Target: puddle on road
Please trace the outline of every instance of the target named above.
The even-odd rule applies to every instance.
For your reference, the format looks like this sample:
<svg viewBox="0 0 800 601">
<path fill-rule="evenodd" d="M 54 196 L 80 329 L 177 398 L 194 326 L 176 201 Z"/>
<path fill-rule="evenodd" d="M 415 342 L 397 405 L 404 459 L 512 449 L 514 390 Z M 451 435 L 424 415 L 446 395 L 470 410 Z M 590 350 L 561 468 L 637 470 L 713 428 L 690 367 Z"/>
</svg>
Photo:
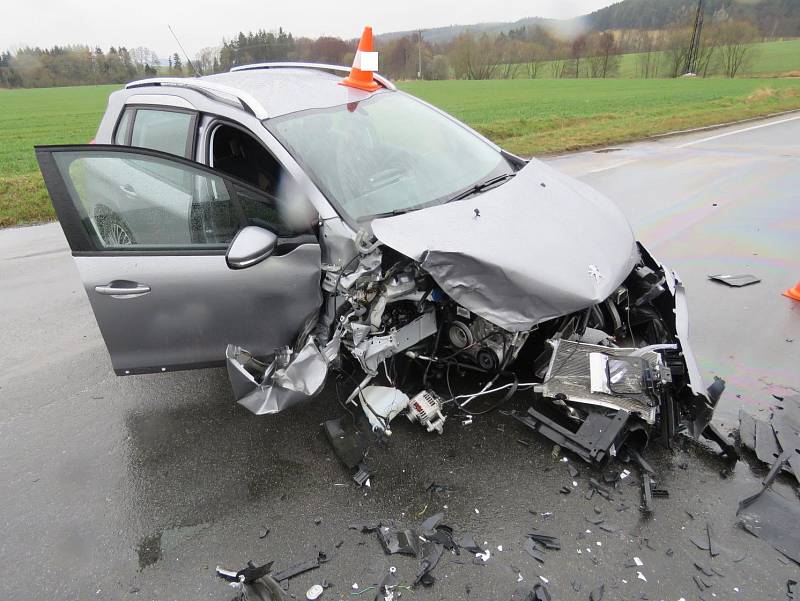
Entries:
<svg viewBox="0 0 800 601">
<path fill-rule="evenodd" d="M 200 524 L 183 526 L 167 529 L 142 538 L 136 549 L 138 557 L 139 571 L 141 571 L 146 567 L 154 564 L 161 560 L 165 553 L 169 554 L 174 550 L 178 548 L 180 544 L 192 538 L 209 527 L 211 523 L 202 523 Z"/>
</svg>

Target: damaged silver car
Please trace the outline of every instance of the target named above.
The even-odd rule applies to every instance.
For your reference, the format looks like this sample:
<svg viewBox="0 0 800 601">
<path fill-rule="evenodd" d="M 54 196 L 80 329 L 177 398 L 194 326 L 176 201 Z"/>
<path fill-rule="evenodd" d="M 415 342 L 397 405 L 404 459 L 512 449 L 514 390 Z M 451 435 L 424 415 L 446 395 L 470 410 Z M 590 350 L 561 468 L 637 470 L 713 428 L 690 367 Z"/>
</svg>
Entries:
<svg viewBox="0 0 800 601">
<path fill-rule="evenodd" d="M 592 462 L 604 462 L 626 444 L 639 451 L 654 435 L 669 441 L 683 427 L 695 438 L 705 432 L 723 383 L 706 390 L 689 347 L 685 292 L 680 280 L 637 243 L 627 221 L 616 206 L 593 189 L 539 162 L 514 156 L 450 116 L 375 76 L 374 91 L 340 84 L 344 67 L 280 63 L 239 67 L 228 73 L 191 79 L 160 78 L 135 82 L 112 94 L 94 145 L 36 147 L 42 172 L 118 376 L 226 364 L 236 400 L 255 414 L 272 414 L 313 399 L 333 376 L 349 387 L 343 403 L 361 407 L 375 432 L 391 434 L 390 421 L 402 413 L 431 432 L 442 432 L 448 416 L 478 414 L 498 407 L 512 397 L 526 399 L 528 410 L 514 412 L 517 419 Z"/>
</svg>

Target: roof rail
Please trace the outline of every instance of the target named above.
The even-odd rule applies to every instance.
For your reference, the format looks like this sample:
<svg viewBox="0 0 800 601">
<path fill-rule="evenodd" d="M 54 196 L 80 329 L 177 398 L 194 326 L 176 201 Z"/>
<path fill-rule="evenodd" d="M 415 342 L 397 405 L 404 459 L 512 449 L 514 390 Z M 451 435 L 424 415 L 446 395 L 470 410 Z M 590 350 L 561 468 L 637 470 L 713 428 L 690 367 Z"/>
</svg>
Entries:
<svg viewBox="0 0 800 601">
<path fill-rule="evenodd" d="M 260 102 L 252 95 L 239 89 L 229 86 L 195 78 L 160 77 L 141 80 L 128 83 L 124 88 L 129 89 L 152 86 L 169 87 L 177 87 L 189 89 L 244 110 L 260 120 L 269 119 L 269 114 Z"/>
<path fill-rule="evenodd" d="M 230 69 L 230 72 L 239 72 L 244 71 L 277 68 L 289 68 L 312 69 L 345 73 L 350 73 L 350 67 L 327 64 L 300 62 L 268 62 L 266 63 L 259 63 L 237 66 Z M 396 86 L 388 79 L 374 72 L 373 76 L 376 81 L 383 87 L 390 90 L 396 90 Z"/>
</svg>

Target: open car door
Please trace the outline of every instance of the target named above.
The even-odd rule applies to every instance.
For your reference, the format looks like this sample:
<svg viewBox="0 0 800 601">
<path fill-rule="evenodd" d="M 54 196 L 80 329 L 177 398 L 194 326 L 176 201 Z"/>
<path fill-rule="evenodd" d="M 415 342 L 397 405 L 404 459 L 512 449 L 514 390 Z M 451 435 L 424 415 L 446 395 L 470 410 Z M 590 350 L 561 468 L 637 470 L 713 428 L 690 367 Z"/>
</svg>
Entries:
<svg viewBox="0 0 800 601">
<path fill-rule="evenodd" d="M 298 233 L 283 223 L 277 200 L 263 191 L 202 165 L 169 154 L 142 148 L 100 145 L 37 146 L 37 158 L 54 207 L 69 244 L 117 375 L 123 375 L 224 365 L 226 344 L 242 345 L 259 357 L 268 357 L 279 347 L 291 344 L 308 319 L 314 316 L 321 304 L 320 275 L 321 250 L 317 239 L 310 231 Z M 278 237 L 268 257 L 244 269 L 230 269 L 226 262 L 226 250 L 238 231 L 250 224 L 266 228 Z"/>
</svg>

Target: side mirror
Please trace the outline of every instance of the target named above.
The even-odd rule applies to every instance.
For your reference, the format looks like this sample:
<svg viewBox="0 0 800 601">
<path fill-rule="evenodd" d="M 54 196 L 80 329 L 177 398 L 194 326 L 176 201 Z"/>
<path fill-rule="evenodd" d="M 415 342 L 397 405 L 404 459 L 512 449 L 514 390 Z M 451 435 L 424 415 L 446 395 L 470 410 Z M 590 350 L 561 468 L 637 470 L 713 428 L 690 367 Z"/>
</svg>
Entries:
<svg viewBox="0 0 800 601">
<path fill-rule="evenodd" d="M 255 226 L 247 226 L 238 232 L 231 243 L 226 253 L 226 263 L 230 269 L 243 269 L 254 265 L 269 257 L 274 251 L 277 245 L 278 239 L 274 233 L 266 229 Z"/>
</svg>

